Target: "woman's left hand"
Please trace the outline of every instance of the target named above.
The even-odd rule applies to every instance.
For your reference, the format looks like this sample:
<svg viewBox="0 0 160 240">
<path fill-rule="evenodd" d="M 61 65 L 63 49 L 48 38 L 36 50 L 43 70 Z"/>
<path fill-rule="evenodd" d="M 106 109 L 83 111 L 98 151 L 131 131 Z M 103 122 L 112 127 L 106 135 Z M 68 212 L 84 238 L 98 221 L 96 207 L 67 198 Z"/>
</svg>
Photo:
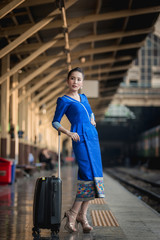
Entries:
<svg viewBox="0 0 160 240">
<path fill-rule="evenodd" d="M 96 123 L 92 117 L 91 120 L 91 124 L 96 127 Z"/>
</svg>

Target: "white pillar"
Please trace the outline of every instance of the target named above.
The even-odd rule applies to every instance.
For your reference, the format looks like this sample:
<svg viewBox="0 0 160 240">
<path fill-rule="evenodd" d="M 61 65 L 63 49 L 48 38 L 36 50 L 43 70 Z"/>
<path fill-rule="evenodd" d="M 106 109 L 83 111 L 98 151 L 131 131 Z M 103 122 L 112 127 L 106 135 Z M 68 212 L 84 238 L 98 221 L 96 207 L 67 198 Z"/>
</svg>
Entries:
<svg viewBox="0 0 160 240">
<path fill-rule="evenodd" d="M 9 93 L 10 83 L 10 79 L 8 76 L 5 81 L 2 83 L 1 88 L 1 155 L 4 157 L 8 157 L 10 152 L 9 143 L 10 142 L 9 139 L 8 129 L 9 123 Z M 6 55 L 6 56 L 2 58 L 2 64 L 1 73 L 2 75 L 9 71 L 10 67 L 10 55 Z"/>
<path fill-rule="evenodd" d="M 12 111 L 12 123 L 14 126 L 15 143 L 15 159 L 18 164 L 19 145 L 18 132 L 18 90 L 15 90 L 12 94 L 12 109 L 11 107 Z M 16 73 L 13 77 L 12 87 L 14 88 L 15 87 L 18 85 L 18 73 Z"/>
</svg>

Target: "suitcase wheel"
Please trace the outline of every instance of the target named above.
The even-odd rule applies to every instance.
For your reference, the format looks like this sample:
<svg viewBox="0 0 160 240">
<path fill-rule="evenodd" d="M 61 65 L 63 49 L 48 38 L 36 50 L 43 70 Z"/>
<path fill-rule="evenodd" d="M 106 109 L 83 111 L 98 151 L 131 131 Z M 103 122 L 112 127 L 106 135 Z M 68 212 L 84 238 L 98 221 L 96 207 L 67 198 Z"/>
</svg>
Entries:
<svg viewBox="0 0 160 240">
<path fill-rule="evenodd" d="M 32 236 L 36 239 L 37 238 L 38 239 L 40 235 L 40 229 L 36 227 L 33 227 L 32 230 Z"/>
<path fill-rule="evenodd" d="M 53 232 L 52 230 L 51 235 L 51 239 L 57 240 L 55 239 L 59 240 L 59 236 L 57 235 L 59 231 L 55 233 L 55 231 Z"/>
<path fill-rule="evenodd" d="M 52 225 L 51 231 L 51 235 L 52 237 L 57 235 L 54 234 L 58 234 L 60 229 L 60 226 L 58 224 L 57 226 L 55 225 L 53 227 Z"/>
</svg>

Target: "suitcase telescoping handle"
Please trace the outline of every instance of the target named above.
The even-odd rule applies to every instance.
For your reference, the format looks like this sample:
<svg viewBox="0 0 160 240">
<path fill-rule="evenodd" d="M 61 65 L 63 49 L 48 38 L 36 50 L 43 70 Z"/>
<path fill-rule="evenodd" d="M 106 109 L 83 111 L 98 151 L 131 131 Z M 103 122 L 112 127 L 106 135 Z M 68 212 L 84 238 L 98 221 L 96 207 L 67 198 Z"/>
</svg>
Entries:
<svg viewBox="0 0 160 240">
<path fill-rule="evenodd" d="M 60 139 L 61 133 L 62 132 L 58 131 L 58 177 L 61 178 L 61 168 L 60 155 Z"/>
</svg>

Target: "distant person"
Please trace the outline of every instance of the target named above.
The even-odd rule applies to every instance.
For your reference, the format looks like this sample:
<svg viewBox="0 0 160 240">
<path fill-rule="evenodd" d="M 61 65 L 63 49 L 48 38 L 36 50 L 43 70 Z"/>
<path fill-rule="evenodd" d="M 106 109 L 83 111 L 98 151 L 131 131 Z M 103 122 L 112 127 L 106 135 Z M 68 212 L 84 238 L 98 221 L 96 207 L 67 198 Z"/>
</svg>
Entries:
<svg viewBox="0 0 160 240">
<path fill-rule="evenodd" d="M 75 156 L 79 166 L 78 177 L 77 192 L 75 201 L 71 209 L 66 212 L 64 216 L 67 220 L 65 226 L 66 230 L 71 233 L 77 231 L 75 225 L 76 221 L 81 224 L 84 232 L 90 232 L 93 228 L 89 224 L 86 216 L 88 208 L 89 200 L 96 198 L 104 198 L 103 172 L 102 168 L 101 155 L 99 143 L 98 134 L 96 128 L 96 123 L 90 106 L 87 97 L 83 94 L 78 94 L 78 90 L 82 87 L 84 79 L 84 75 L 83 71 L 79 68 L 73 68 L 68 74 L 67 82 L 69 89 L 69 93 L 57 99 L 57 105 L 53 121 L 52 122 L 53 127 L 65 134 L 72 139 L 72 143 Z M 65 113 L 71 124 L 71 131 L 64 128 L 60 123 L 61 119 Z"/>
<path fill-rule="evenodd" d="M 46 165 L 45 169 L 48 170 L 53 170 L 54 168 L 54 163 L 53 165 L 51 154 L 50 156 L 49 152 L 47 148 L 45 148 L 40 152 L 39 157 L 39 162 L 41 163 L 45 163 Z"/>
<path fill-rule="evenodd" d="M 32 153 L 29 153 L 28 157 L 28 161 L 30 165 L 33 165 L 34 163 L 34 157 Z"/>
</svg>

